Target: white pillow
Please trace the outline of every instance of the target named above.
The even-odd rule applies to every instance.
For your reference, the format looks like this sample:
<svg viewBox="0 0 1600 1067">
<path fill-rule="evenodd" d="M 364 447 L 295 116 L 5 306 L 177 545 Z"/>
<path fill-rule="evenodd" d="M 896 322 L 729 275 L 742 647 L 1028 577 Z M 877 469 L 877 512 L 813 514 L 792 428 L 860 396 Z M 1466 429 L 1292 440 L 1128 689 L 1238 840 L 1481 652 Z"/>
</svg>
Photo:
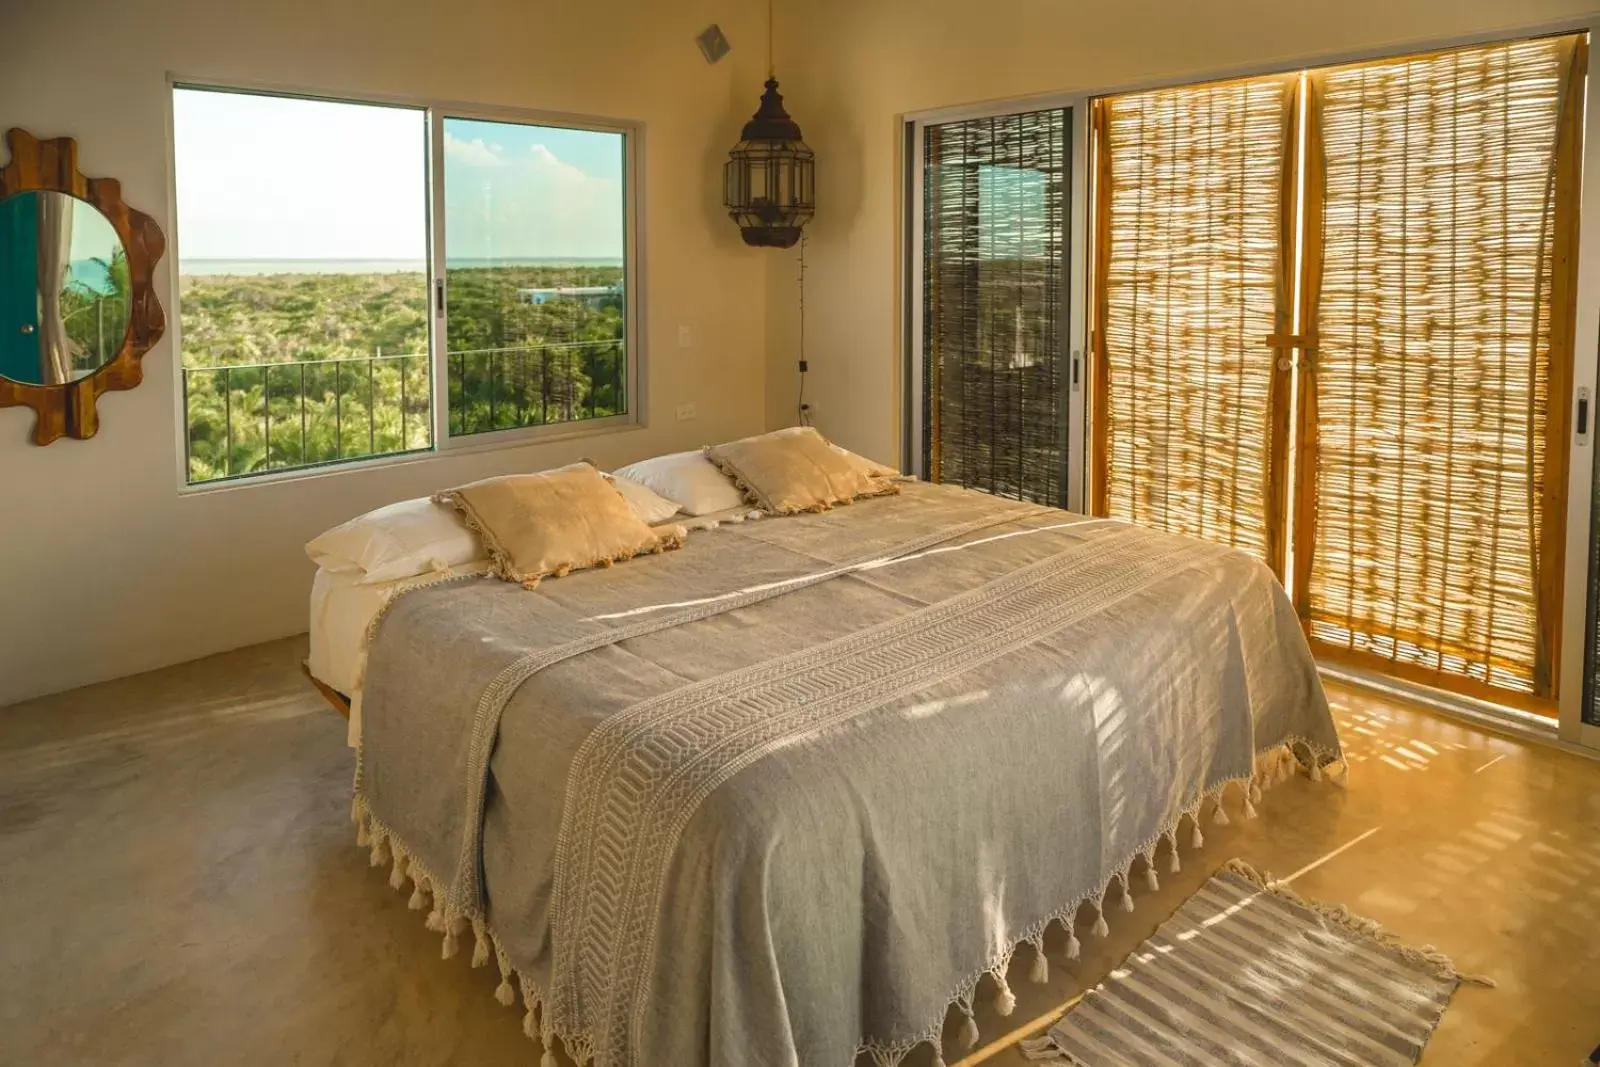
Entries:
<svg viewBox="0 0 1600 1067">
<path fill-rule="evenodd" d="M 653 526 L 664 522 L 678 514 L 682 510 L 676 502 L 659 495 L 644 484 L 607 473 L 606 478 L 620 493 L 638 518 L 647 525 Z"/>
<path fill-rule="evenodd" d="M 690 517 L 742 506 L 744 501 L 743 495 L 731 479 L 725 475 L 699 451 L 670 454 L 641 461 L 619 469 L 613 472 L 618 478 L 640 483 L 655 493 L 677 503 Z"/>
<path fill-rule="evenodd" d="M 453 509 L 437 505 L 426 497 L 387 505 L 332 528 L 306 544 L 306 551 L 311 560 L 330 572 L 361 574 L 360 582 L 373 583 L 390 581 L 486 559 L 487 554 L 478 537 L 467 527 Z"/>
</svg>

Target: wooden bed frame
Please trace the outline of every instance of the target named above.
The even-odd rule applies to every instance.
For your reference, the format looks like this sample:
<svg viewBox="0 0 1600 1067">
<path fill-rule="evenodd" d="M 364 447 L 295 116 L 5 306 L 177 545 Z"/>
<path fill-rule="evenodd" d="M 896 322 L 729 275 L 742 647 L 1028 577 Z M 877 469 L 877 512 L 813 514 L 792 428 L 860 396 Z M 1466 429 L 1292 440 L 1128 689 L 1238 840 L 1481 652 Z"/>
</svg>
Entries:
<svg viewBox="0 0 1600 1067">
<path fill-rule="evenodd" d="M 333 708 L 341 714 L 344 718 L 348 719 L 350 714 L 350 701 L 348 697 L 329 686 L 312 675 L 307 663 L 303 662 L 301 666 L 302 671 L 311 683 Z"/>
</svg>

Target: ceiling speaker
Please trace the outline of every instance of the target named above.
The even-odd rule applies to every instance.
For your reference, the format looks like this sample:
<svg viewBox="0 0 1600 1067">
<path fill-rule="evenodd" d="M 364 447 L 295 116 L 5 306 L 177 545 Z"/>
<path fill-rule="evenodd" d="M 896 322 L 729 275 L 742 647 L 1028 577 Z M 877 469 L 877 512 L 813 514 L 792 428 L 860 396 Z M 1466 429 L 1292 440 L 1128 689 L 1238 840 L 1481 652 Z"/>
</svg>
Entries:
<svg viewBox="0 0 1600 1067">
<path fill-rule="evenodd" d="M 728 54 L 732 48 L 718 25 L 712 24 L 696 37 L 696 42 L 708 63 L 714 64 Z"/>
</svg>

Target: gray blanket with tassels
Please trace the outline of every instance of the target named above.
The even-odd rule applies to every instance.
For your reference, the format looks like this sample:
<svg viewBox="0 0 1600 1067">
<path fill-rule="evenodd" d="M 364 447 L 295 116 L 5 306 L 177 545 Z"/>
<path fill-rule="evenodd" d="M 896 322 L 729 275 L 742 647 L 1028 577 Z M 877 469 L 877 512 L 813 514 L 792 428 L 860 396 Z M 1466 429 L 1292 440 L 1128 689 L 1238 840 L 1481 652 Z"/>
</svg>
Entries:
<svg viewBox="0 0 1600 1067">
<path fill-rule="evenodd" d="M 944 487 L 909 484 L 903 493 L 817 514 L 746 522 L 692 535 L 682 550 L 545 582 L 535 591 L 474 577 L 403 594 L 379 623 L 370 649 L 356 808 L 377 862 L 391 853 L 450 953 L 476 931 L 476 962 L 499 962 L 503 1001 L 520 985 L 530 1034 L 599 1065 L 846 1065 L 862 1052 L 889 1066 L 939 1033 L 949 1007 L 968 1014 L 981 981 L 1007 1007 L 1006 968 L 1014 951 L 1041 952 L 1046 925 L 1125 892 L 1130 865 L 1167 847 L 1180 818 L 1236 781 L 1229 803 L 1242 812 L 1256 754 L 1293 740 L 1320 759 L 1338 754 L 1337 736 L 1299 625 L 1282 589 L 1260 563 L 1216 545 Z"/>
</svg>

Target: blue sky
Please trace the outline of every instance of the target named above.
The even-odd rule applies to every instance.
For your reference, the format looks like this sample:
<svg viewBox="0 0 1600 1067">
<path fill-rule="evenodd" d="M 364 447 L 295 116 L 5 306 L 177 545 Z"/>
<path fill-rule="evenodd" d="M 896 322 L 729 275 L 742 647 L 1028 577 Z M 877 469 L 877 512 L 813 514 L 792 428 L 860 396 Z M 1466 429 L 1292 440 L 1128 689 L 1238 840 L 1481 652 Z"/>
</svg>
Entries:
<svg viewBox="0 0 1600 1067">
<path fill-rule="evenodd" d="M 623 253 L 622 135 L 617 134 L 446 118 L 444 125 L 447 254 L 449 258 L 607 257 L 621 260 Z"/>
<path fill-rule="evenodd" d="M 1046 224 L 1047 220 L 1045 176 L 1041 171 L 1009 166 L 979 165 L 977 172 L 979 198 L 978 255 L 983 258 L 1043 258 L 1046 253 Z"/>
<path fill-rule="evenodd" d="M 182 259 L 347 259 L 424 260 L 427 254 L 426 113 L 420 109 L 181 89 L 173 93 L 179 251 Z M 503 123 L 447 119 L 444 142 L 448 258 L 621 257 L 623 248 L 622 135 Z"/>
</svg>

